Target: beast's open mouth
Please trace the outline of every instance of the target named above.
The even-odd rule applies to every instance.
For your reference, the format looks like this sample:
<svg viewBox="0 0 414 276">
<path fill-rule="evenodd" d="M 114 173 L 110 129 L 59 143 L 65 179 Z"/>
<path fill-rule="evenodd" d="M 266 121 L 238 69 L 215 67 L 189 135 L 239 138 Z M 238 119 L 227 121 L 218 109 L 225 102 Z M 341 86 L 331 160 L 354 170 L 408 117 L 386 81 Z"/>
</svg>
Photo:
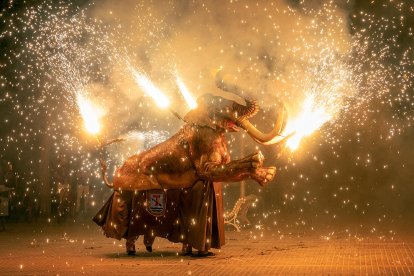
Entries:
<svg viewBox="0 0 414 276">
<path fill-rule="evenodd" d="M 229 121 L 226 121 L 226 129 L 233 132 L 237 132 L 243 129 L 235 122 L 231 120 L 227 120 Z"/>
</svg>

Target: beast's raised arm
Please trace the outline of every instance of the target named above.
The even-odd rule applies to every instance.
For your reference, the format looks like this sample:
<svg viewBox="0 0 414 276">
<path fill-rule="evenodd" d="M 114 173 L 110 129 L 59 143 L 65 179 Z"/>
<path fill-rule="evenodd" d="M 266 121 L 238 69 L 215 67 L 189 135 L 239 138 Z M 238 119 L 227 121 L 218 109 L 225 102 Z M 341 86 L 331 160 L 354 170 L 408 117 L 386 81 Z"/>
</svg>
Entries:
<svg viewBox="0 0 414 276">
<path fill-rule="evenodd" d="M 197 176 L 202 180 L 218 182 L 237 182 L 246 179 L 254 179 L 262 186 L 267 182 L 272 180 L 276 172 L 276 167 L 263 168 L 263 163 L 264 157 L 261 152 L 257 152 L 238 160 L 230 161 L 230 156 L 226 144 L 226 139 L 223 133 L 218 133 L 209 128 L 204 127 L 204 128 L 197 130 L 189 144 L 189 152 L 195 168 Z"/>
</svg>

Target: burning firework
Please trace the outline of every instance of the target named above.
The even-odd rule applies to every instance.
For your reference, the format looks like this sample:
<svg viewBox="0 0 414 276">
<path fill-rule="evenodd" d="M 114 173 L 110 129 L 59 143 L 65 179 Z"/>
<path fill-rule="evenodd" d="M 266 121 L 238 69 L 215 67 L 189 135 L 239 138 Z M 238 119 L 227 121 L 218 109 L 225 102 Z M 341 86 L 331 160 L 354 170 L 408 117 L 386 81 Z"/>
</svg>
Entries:
<svg viewBox="0 0 414 276">
<path fill-rule="evenodd" d="M 85 129 L 92 135 L 96 135 L 100 132 L 101 128 L 100 120 L 103 115 L 105 114 L 104 110 L 100 107 L 94 104 L 81 93 L 77 93 L 77 104 L 81 115 L 83 120 Z"/>
<path fill-rule="evenodd" d="M 299 145 L 302 138 L 311 134 L 318 129 L 333 117 L 322 107 L 316 105 L 313 97 L 309 97 L 305 99 L 303 105 L 302 110 L 298 116 L 288 121 L 283 134 L 288 135 L 293 132 L 293 135 L 288 139 L 286 144 L 292 151 L 297 149 Z"/>
<path fill-rule="evenodd" d="M 144 92 L 154 100 L 158 107 L 162 108 L 166 108 L 170 106 L 170 101 L 166 95 L 157 87 L 152 83 L 150 79 L 130 66 L 129 66 L 135 80 L 137 84 L 141 87 Z"/>
<path fill-rule="evenodd" d="M 176 77 L 176 82 L 178 86 L 180 91 L 184 98 L 187 104 L 190 108 L 190 109 L 194 109 L 197 107 L 197 103 L 196 102 L 189 91 L 188 90 L 184 83 L 178 75 Z"/>
</svg>

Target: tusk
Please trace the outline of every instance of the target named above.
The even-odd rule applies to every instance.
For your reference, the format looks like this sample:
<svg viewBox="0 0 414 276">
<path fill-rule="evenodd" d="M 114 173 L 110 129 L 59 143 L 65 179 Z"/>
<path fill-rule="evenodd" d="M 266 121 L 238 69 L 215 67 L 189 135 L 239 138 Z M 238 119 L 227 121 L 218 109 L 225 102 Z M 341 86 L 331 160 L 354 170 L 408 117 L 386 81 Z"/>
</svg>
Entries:
<svg viewBox="0 0 414 276">
<path fill-rule="evenodd" d="M 260 131 L 247 120 L 240 122 L 240 125 L 247 131 L 250 136 L 258 142 L 266 145 L 275 144 L 280 142 L 284 140 L 286 137 L 280 135 L 283 130 L 284 129 L 287 116 L 286 108 L 285 110 L 284 106 L 281 111 L 280 111 L 276 121 L 275 126 L 272 131 L 268 133 L 264 133 Z"/>
</svg>

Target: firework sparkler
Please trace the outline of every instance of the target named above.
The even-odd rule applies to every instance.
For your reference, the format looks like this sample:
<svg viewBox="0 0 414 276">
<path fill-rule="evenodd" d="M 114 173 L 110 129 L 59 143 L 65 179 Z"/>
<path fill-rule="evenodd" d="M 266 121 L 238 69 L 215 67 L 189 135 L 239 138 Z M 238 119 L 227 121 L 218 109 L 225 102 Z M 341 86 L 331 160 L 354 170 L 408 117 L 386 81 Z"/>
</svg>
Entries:
<svg viewBox="0 0 414 276">
<path fill-rule="evenodd" d="M 166 95 L 156 86 L 152 83 L 150 79 L 148 78 L 143 74 L 131 67 L 131 71 L 136 82 L 142 89 L 146 94 L 152 98 L 157 105 L 159 107 L 163 109 L 169 107 L 170 105 L 170 101 Z"/>
<path fill-rule="evenodd" d="M 81 93 L 77 93 L 77 104 L 84 123 L 85 130 L 96 138 L 100 147 L 105 147 L 110 145 L 114 143 L 125 141 L 125 138 L 120 137 L 107 141 L 101 141 L 98 135 L 101 130 L 102 126 L 100 120 L 105 114 L 105 110 L 99 106 L 95 104 Z"/>
<path fill-rule="evenodd" d="M 131 65 L 128 65 L 133 75 L 135 81 L 147 95 L 151 97 L 157 105 L 159 107 L 163 109 L 168 108 L 171 113 L 179 119 L 182 120 L 184 119 L 174 110 L 170 106 L 170 101 L 163 91 L 156 86 L 150 79 L 143 74 L 134 69 Z M 192 97 L 190 93 L 181 79 L 177 75 L 177 84 L 189 107 L 193 109 L 197 107 L 197 105 L 195 101 Z"/>
<path fill-rule="evenodd" d="M 197 103 L 196 102 L 189 91 L 188 90 L 184 83 L 178 75 L 176 77 L 176 82 L 179 88 L 179 90 L 183 96 L 187 104 L 190 108 L 190 109 L 194 109 L 197 107 Z"/>
<path fill-rule="evenodd" d="M 287 147 L 293 151 L 297 149 L 301 141 L 304 137 L 308 136 L 318 129 L 332 118 L 331 114 L 326 111 L 324 107 L 321 107 L 316 105 L 313 97 L 309 96 L 305 100 L 303 104 L 302 109 L 298 116 L 288 121 L 285 129 L 284 134 L 289 134 L 293 133 L 286 143 Z"/>
<path fill-rule="evenodd" d="M 105 114 L 104 110 L 100 107 L 94 104 L 81 93 L 77 93 L 77 104 L 84 123 L 84 126 L 88 133 L 89 133 L 97 137 L 97 136 L 101 129 L 101 125 L 100 121 L 101 117 Z"/>
</svg>

